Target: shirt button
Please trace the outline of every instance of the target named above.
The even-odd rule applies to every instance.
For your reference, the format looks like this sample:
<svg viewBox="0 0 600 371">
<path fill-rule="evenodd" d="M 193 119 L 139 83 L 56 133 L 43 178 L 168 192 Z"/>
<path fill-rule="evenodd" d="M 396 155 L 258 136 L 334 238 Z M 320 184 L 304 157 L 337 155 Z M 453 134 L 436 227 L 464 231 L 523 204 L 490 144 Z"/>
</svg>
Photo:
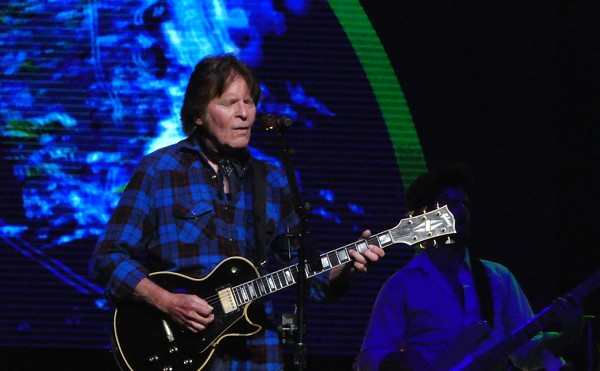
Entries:
<svg viewBox="0 0 600 371">
<path fill-rule="evenodd" d="M 213 180 L 217 178 L 217 176 L 216 175 L 212 175 L 211 177 Z"/>
<path fill-rule="evenodd" d="M 233 242 L 233 239 L 231 238 L 229 238 L 229 242 Z"/>
</svg>

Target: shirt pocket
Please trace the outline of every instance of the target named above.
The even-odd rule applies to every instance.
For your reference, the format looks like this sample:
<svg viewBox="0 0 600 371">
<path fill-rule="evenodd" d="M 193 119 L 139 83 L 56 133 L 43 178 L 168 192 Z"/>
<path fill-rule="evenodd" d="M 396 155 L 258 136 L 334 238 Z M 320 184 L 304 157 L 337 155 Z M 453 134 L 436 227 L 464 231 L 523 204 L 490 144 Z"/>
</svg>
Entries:
<svg viewBox="0 0 600 371">
<path fill-rule="evenodd" d="M 188 244 L 193 244 L 198 245 L 215 238 L 214 233 L 214 211 L 211 202 L 202 201 L 196 203 L 191 206 L 187 205 L 175 204 L 173 207 L 173 216 L 176 224 L 179 243 Z"/>
</svg>

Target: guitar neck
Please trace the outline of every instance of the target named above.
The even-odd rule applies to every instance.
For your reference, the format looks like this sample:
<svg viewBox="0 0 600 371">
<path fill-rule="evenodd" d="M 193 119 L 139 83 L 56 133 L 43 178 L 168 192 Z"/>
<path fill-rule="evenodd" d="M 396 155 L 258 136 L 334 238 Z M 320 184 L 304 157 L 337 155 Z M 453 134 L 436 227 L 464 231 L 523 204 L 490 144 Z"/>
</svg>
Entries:
<svg viewBox="0 0 600 371">
<path fill-rule="evenodd" d="M 403 219 L 396 227 L 373 235 L 368 240 L 360 240 L 320 255 L 319 259 L 306 261 L 304 274 L 306 278 L 310 278 L 351 261 L 349 250 L 355 250 L 361 253 L 367 249 L 370 244 L 383 248 L 398 243 L 410 245 L 439 236 L 455 233 L 455 224 L 454 217 L 445 205 L 424 214 Z M 296 264 L 231 288 L 237 304 L 241 306 L 251 301 L 293 285 L 298 281 L 300 267 Z"/>
<path fill-rule="evenodd" d="M 265 275 L 232 288 L 237 304 L 242 305 L 293 285 L 298 281 L 299 268 L 298 264 L 296 264 Z M 330 270 L 336 267 L 347 263 L 351 261 L 349 251 L 354 250 L 361 252 L 365 251 L 369 245 L 375 245 L 384 248 L 395 243 L 390 236 L 392 229 L 372 236 L 367 240 L 358 241 L 320 255 L 321 258 L 305 262 L 305 278 L 310 278 Z"/>
<path fill-rule="evenodd" d="M 475 359 L 466 369 L 475 371 L 485 369 L 498 363 L 504 358 L 516 350 L 554 321 L 554 313 L 555 307 L 551 304 L 535 316 L 528 322 L 516 330 L 508 337 Z M 588 295 L 600 287 L 600 270 L 593 275 L 581 283 L 566 295 L 579 302 Z"/>
<path fill-rule="evenodd" d="M 514 332 L 508 337 L 475 359 L 465 370 L 475 371 L 493 367 L 533 337 L 546 326 L 551 323 L 551 317 L 552 306 L 549 306 L 529 321 Z"/>
</svg>

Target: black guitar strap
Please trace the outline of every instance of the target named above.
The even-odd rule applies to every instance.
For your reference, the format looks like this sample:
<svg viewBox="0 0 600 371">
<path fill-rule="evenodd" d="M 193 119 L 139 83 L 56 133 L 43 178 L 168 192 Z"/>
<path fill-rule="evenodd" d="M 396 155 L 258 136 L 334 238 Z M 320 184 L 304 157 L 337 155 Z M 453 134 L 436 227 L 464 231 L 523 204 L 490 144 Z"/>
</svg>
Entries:
<svg viewBox="0 0 600 371">
<path fill-rule="evenodd" d="M 490 281 L 485 267 L 481 260 L 470 255 L 470 261 L 476 289 L 478 296 L 482 319 L 487 322 L 490 327 L 494 327 L 494 314 L 493 299 L 491 289 Z"/>
<path fill-rule="evenodd" d="M 266 262 L 267 258 L 266 213 L 266 165 L 264 161 L 253 159 L 252 169 L 253 168 L 252 176 L 253 194 L 253 211 L 255 219 L 254 227 L 256 266 L 261 268 Z"/>
<path fill-rule="evenodd" d="M 252 210 L 254 218 L 254 250 L 255 258 L 254 265 L 263 275 L 267 256 L 266 211 L 266 194 L 267 184 L 266 179 L 267 171 L 265 162 L 252 158 L 250 175 L 252 186 Z M 231 355 L 243 359 L 249 359 L 251 354 L 247 346 L 246 337 L 230 336 L 223 336 L 216 350 L 220 353 L 215 360 L 223 354 Z M 265 328 L 272 328 L 271 322 L 266 315 L 263 302 L 259 300 L 248 307 L 248 317 L 252 323 L 258 324 Z"/>
</svg>

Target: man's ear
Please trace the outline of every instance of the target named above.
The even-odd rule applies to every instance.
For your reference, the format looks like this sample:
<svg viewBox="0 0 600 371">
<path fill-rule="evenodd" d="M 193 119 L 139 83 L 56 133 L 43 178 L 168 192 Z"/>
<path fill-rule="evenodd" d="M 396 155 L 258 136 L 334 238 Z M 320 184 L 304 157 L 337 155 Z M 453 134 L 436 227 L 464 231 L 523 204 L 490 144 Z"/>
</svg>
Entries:
<svg viewBox="0 0 600 371">
<path fill-rule="evenodd" d="M 202 118 L 196 118 L 195 123 L 198 126 L 202 126 L 203 124 L 202 120 L 200 119 Z"/>
</svg>

